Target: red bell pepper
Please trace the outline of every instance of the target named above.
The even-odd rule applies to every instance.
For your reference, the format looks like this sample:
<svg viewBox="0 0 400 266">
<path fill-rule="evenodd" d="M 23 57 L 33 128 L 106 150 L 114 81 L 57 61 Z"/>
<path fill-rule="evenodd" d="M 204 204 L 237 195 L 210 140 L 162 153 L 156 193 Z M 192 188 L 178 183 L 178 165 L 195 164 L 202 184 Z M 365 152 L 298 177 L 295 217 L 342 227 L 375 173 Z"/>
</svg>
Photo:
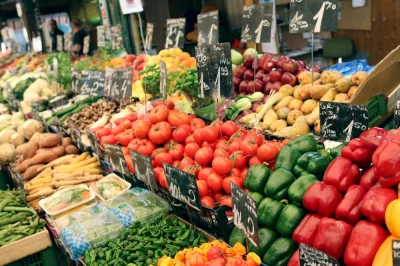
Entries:
<svg viewBox="0 0 400 266">
<path fill-rule="evenodd" d="M 384 140 L 379 146 L 376 150 L 373 155 L 372 160 L 375 170 L 375 175 L 386 177 L 386 178 L 394 176 L 400 171 L 400 143 L 394 141 L 390 141 Z"/>
<path fill-rule="evenodd" d="M 317 233 L 319 223 L 320 223 L 321 218 L 322 217 L 317 214 L 307 214 L 302 220 L 293 233 L 292 237 L 293 241 L 297 243 L 298 244 L 303 243 L 312 246 L 314 242 L 315 237 Z"/>
<path fill-rule="evenodd" d="M 359 167 L 355 164 L 353 164 L 351 160 L 342 156 L 340 156 L 333 160 L 329 165 L 325 172 L 323 179 L 324 182 L 337 188 L 340 193 L 345 194 L 348 188 L 353 184 L 357 184 L 360 178 L 360 174 Z"/>
<path fill-rule="evenodd" d="M 345 222 L 336 220 L 332 218 L 325 217 L 321 219 L 318 229 L 316 237 L 314 241 L 313 247 L 325 253 L 330 256 L 339 260 L 343 257 L 346 245 L 347 242 L 353 227 Z"/>
<path fill-rule="evenodd" d="M 391 140 L 395 141 L 400 142 L 400 129 L 391 129 L 393 130 L 389 130 L 385 136 L 383 140 L 389 140 L 387 141 Z"/>
<path fill-rule="evenodd" d="M 300 266 L 300 252 L 298 248 L 297 250 L 292 256 L 287 266 Z"/>
<path fill-rule="evenodd" d="M 341 155 L 344 157 L 349 159 L 354 163 L 361 168 L 365 168 L 369 166 L 370 166 L 373 154 L 375 149 L 373 149 L 368 146 L 362 142 L 359 138 L 356 138 L 351 140 L 347 146 L 343 147 Z"/>
<path fill-rule="evenodd" d="M 309 187 L 306 191 L 303 198 L 303 204 L 306 209 L 310 211 L 315 212 L 324 217 L 329 217 L 333 216 L 338 205 L 342 199 L 342 196 L 336 188 L 323 182 L 316 182 Z"/>
<path fill-rule="evenodd" d="M 381 245 L 387 237 L 388 235 L 387 231 L 380 226 L 369 222 L 364 220 L 362 220 L 355 225 L 351 233 L 345 250 L 344 257 L 344 262 L 346 266 L 368 266 L 372 265 L 375 255 Z"/>
<path fill-rule="evenodd" d="M 387 207 L 390 202 L 397 199 L 397 194 L 393 189 L 387 188 L 371 188 L 365 195 L 362 203 L 361 210 L 362 214 L 371 222 L 383 225 L 385 224 L 385 212 Z"/>
<path fill-rule="evenodd" d="M 371 149 L 372 148 L 376 149 L 379 145 L 385 136 L 387 132 L 386 130 L 382 128 L 374 127 L 361 133 L 360 138 L 364 144 L 368 145 Z"/>
<path fill-rule="evenodd" d="M 342 200 L 339 204 L 336 210 L 335 214 L 336 218 L 352 225 L 356 224 L 360 220 L 362 215 L 361 211 L 362 201 L 367 191 L 366 189 L 357 185 L 353 185 L 349 187 L 347 192 Z"/>
<path fill-rule="evenodd" d="M 364 172 L 360 180 L 359 185 L 367 190 L 368 190 L 372 187 L 374 187 L 378 184 L 379 177 L 375 175 L 374 171 L 374 167 L 371 167 L 371 168 Z"/>
</svg>

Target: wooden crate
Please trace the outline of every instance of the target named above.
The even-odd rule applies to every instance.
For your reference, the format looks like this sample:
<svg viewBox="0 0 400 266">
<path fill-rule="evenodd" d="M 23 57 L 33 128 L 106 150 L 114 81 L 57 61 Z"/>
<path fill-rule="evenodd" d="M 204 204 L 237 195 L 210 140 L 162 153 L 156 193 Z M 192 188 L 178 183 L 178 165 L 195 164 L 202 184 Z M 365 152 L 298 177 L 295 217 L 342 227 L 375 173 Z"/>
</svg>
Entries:
<svg viewBox="0 0 400 266">
<path fill-rule="evenodd" d="M 44 230 L 40 232 L 9 244 L 0 248 L 0 265 L 5 265 L 7 264 L 41 251 L 51 246 L 52 244 L 49 233 L 45 227 Z"/>
</svg>

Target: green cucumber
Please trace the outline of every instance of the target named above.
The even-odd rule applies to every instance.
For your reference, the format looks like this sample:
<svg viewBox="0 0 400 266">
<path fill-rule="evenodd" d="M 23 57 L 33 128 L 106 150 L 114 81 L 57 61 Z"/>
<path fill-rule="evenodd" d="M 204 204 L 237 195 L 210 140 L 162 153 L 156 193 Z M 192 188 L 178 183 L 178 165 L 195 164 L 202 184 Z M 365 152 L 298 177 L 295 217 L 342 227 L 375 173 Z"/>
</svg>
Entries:
<svg viewBox="0 0 400 266">
<path fill-rule="evenodd" d="M 83 110 L 84 108 L 85 107 L 89 105 L 89 103 L 85 103 L 80 105 L 76 108 L 70 112 L 65 114 L 61 117 L 60 118 L 60 123 L 63 123 L 65 119 L 66 119 L 74 114 L 79 112 Z"/>
<path fill-rule="evenodd" d="M 76 103 L 64 109 L 62 109 L 56 112 L 54 112 L 53 116 L 61 117 L 77 108 L 79 105 L 80 104 Z"/>
</svg>

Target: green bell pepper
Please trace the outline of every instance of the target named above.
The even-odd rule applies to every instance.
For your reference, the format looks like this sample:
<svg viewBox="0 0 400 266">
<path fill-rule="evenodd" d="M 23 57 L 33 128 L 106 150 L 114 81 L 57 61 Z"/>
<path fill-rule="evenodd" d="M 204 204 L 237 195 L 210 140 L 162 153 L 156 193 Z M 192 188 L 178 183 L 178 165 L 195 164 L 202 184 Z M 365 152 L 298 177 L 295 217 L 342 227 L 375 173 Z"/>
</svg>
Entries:
<svg viewBox="0 0 400 266">
<path fill-rule="evenodd" d="M 291 238 L 292 235 L 297 226 L 299 225 L 302 220 L 304 216 L 304 210 L 292 204 L 289 204 L 284 207 L 279 217 L 276 229 L 277 233 L 282 236 Z"/>
<path fill-rule="evenodd" d="M 348 145 L 348 142 L 345 142 L 341 144 L 331 149 L 330 148 L 330 152 L 331 160 L 332 160 L 340 156 L 341 156 L 342 150 L 344 147 Z"/>
<path fill-rule="evenodd" d="M 299 151 L 288 146 L 284 146 L 280 151 L 276 159 L 274 169 L 276 170 L 282 168 L 283 168 L 289 171 L 293 171 L 293 169 L 295 166 L 298 159 L 301 155 Z"/>
<path fill-rule="evenodd" d="M 295 180 L 295 179 L 292 173 L 287 170 L 283 168 L 280 168 L 273 172 L 270 177 L 265 187 L 264 192 L 266 196 L 276 200 L 281 200 L 287 198 L 288 192 L 288 190 L 290 186 Z"/>
<path fill-rule="evenodd" d="M 260 204 L 258 208 L 257 209 L 257 215 L 259 224 L 271 228 L 275 228 L 280 215 L 282 210 L 283 210 L 284 206 L 281 202 L 274 200 L 270 198 L 265 198 Z"/>
<path fill-rule="evenodd" d="M 316 176 L 310 174 L 306 174 L 301 176 L 293 182 L 291 186 L 289 187 L 288 194 L 289 199 L 293 204 L 298 206 L 301 207 L 304 205 L 302 204 L 304 195 L 309 186 L 318 181 Z"/>
<path fill-rule="evenodd" d="M 262 258 L 273 243 L 277 238 L 278 236 L 276 232 L 268 228 L 259 228 L 258 232 L 259 240 L 259 249 L 256 247 L 250 242 L 249 243 L 249 252 L 253 252 L 257 254 L 260 258 Z"/>
<path fill-rule="evenodd" d="M 262 193 L 270 175 L 270 169 L 264 165 L 252 165 L 248 170 L 247 175 L 246 173 L 244 184 L 245 188 L 249 189 L 250 191 Z"/>
<path fill-rule="evenodd" d="M 233 246 L 238 242 L 244 245 L 246 245 L 246 237 L 245 235 L 238 227 L 234 226 L 228 242 L 230 246 L 234 247 Z"/>
<path fill-rule="evenodd" d="M 287 146 L 297 150 L 302 154 L 306 153 L 307 152 L 315 151 L 316 152 L 318 150 L 317 145 L 317 143 L 315 139 L 312 135 L 303 135 L 305 136 L 301 136 L 291 139 L 287 144 Z"/>
<path fill-rule="evenodd" d="M 275 241 L 267 251 L 262 260 L 263 263 L 267 265 L 280 266 L 286 266 L 294 253 L 296 250 L 296 246 L 294 242 L 290 238 L 280 237 Z"/>
<path fill-rule="evenodd" d="M 261 193 L 257 192 L 249 192 L 249 194 L 256 202 L 256 206 L 258 207 L 261 202 L 264 198 L 264 197 Z"/>
<path fill-rule="evenodd" d="M 329 158 L 322 155 L 318 152 L 308 152 L 302 155 L 301 155 L 297 161 L 296 167 L 294 169 L 294 173 L 299 176 L 304 174 L 304 172 L 310 173 L 316 175 L 320 175 L 324 173 L 330 162 Z"/>
</svg>

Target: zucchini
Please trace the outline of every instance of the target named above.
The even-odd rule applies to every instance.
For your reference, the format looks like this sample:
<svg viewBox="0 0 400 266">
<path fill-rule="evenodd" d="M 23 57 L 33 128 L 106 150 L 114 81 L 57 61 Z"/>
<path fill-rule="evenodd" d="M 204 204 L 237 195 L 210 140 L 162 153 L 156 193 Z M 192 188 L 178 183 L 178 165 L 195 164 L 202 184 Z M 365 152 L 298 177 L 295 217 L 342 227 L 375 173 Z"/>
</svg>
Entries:
<svg viewBox="0 0 400 266">
<path fill-rule="evenodd" d="M 53 116 L 61 117 L 77 108 L 78 108 L 79 104 L 77 103 L 76 103 L 64 109 L 62 109 L 54 113 Z"/>
<path fill-rule="evenodd" d="M 83 110 L 84 108 L 85 107 L 89 105 L 89 103 L 85 103 L 80 105 L 76 108 L 70 112 L 63 115 L 60 119 L 60 123 L 63 123 L 65 119 L 66 119 L 72 115 L 79 112 Z"/>
</svg>

